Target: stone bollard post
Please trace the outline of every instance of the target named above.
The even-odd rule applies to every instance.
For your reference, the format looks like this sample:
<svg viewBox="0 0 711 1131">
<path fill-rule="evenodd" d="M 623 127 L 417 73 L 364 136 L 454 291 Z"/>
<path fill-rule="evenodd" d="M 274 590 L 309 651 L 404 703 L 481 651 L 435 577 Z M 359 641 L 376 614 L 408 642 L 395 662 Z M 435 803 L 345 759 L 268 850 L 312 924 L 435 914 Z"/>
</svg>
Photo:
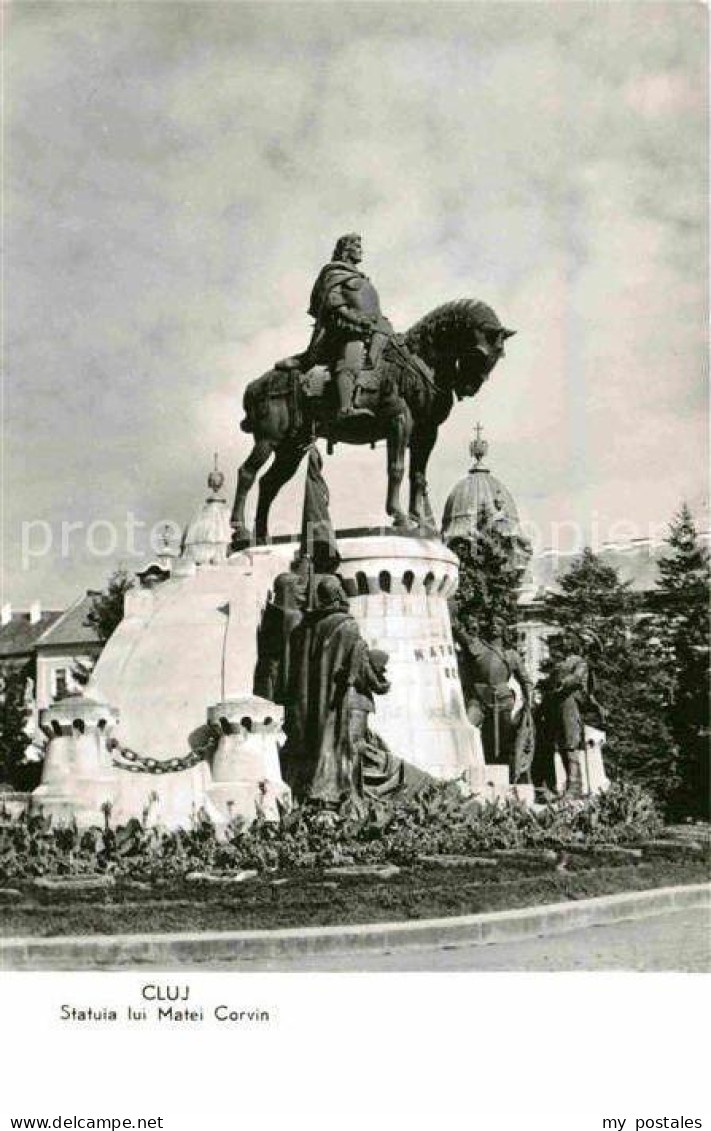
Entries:
<svg viewBox="0 0 711 1131">
<path fill-rule="evenodd" d="M 282 780 L 278 750 L 283 738 L 283 708 L 259 696 L 245 695 L 218 703 L 207 709 L 208 722 L 220 735 L 212 766 L 212 781 L 208 789 L 209 798 L 225 818 L 241 817 L 250 822 L 261 813 L 268 820 L 277 821 L 279 817 L 279 804 L 288 806 L 292 797 L 289 788 Z"/>
<path fill-rule="evenodd" d="M 605 732 L 586 724 L 584 729 L 585 741 L 585 750 L 570 753 L 570 764 L 571 770 L 568 783 L 568 790 L 573 796 L 584 797 L 604 791 L 609 788 L 610 783 L 605 771 L 602 750 L 606 737 Z"/>
<path fill-rule="evenodd" d="M 89 698 L 77 696 L 61 700 L 40 711 L 40 727 L 49 740 L 43 766 L 41 783 L 32 793 L 32 806 L 63 822 L 75 820 L 79 827 L 101 826 L 104 822 L 103 805 L 107 802 L 113 804 L 116 788 L 116 781 L 107 741 L 110 731 L 118 722 L 118 713 L 108 705 Z"/>
<path fill-rule="evenodd" d="M 508 765 L 489 763 L 485 765 L 485 779 L 483 795 L 484 799 L 492 802 L 504 801 L 511 795 L 510 774 Z"/>
</svg>

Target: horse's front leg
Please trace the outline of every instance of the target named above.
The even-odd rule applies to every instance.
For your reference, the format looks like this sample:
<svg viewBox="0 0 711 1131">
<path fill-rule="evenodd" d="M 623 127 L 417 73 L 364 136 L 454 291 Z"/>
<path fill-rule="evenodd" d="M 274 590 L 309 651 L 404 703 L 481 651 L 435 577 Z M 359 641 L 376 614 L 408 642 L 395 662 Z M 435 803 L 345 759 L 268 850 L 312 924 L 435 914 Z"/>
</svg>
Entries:
<svg viewBox="0 0 711 1131">
<path fill-rule="evenodd" d="M 428 493 L 426 472 L 429 459 L 437 438 L 437 427 L 427 427 L 413 429 L 410 445 L 410 466 L 409 470 L 410 486 L 410 516 L 423 531 L 437 533 L 437 525 L 431 507 Z"/>
<path fill-rule="evenodd" d="M 250 539 L 250 533 L 246 525 L 245 510 L 247 496 L 254 483 L 259 470 L 272 454 L 274 446 L 271 440 L 261 439 L 256 441 L 250 454 L 239 469 L 236 493 L 231 518 L 231 523 L 233 530 L 233 545 L 236 546 Z"/>
<path fill-rule="evenodd" d="M 260 478 L 255 528 L 257 539 L 261 541 L 267 538 L 269 512 L 273 501 L 282 487 L 294 476 L 310 444 L 291 438 L 283 441 L 275 450 L 275 457 L 267 472 Z"/>
<path fill-rule="evenodd" d="M 405 467 L 405 458 L 412 430 L 412 416 L 407 408 L 391 420 L 387 435 L 387 461 L 388 483 L 386 506 L 386 513 L 392 517 L 394 528 L 407 527 L 411 525 L 401 505 L 400 493 Z"/>
</svg>

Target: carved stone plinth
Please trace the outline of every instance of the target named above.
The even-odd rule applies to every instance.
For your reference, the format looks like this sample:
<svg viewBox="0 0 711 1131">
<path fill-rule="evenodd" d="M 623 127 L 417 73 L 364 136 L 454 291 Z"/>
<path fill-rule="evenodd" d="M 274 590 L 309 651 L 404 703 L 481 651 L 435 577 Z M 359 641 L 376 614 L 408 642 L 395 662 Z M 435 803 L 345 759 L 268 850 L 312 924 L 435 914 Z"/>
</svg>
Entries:
<svg viewBox="0 0 711 1131">
<path fill-rule="evenodd" d="M 605 740 L 605 732 L 590 726 L 585 726 L 585 750 L 570 753 L 570 774 L 566 789 L 575 796 L 586 796 L 606 790 L 611 785 L 605 771 L 602 754 L 602 750 Z"/>
<path fill-rule="evenodd" d="M 107 742 L 111 729 L 118 723 L 118 713 L 106 704 L 93 699 L 77 696 L 62 700 L 41 711 L 39 720 L 41 728 L 49 740 L 43 767 L 41 783 L 32 793 L 32 805 L 61 822 L 76 821 L 80 828 L 104 824 L 103 807 L 107 802 L 113 805 L 116 792 L 116 781 Z"/>
<path fill-rule="evenodd" d="M 279 804 L 290 804 L 290 790 L 282 779 L 279 760 L 279 744 L 283 742 L 283 708 L 259 696 L 245 695 L 220 702 L 209 708 L 207 715 L 209 724 L 221 733 L 212 764 L 212 781 L 208 789 L 210 800 L 226 819 L 241 817 L 250 823 L 259 813 L 269 820 L 279 820 Z"/>
<path fill-rule="evenodd" d="M 506 801 L 511 795 L 510 774 L 508 765 L 490 763 L 485 766 L 483 795 L 485 800 L 494 801 Z"/>
<path fill-rule="evenodd" d="M 532 806 L 535 802 L 535 788 L 532 784 L 518 783 L 510 786 L 510 796 L 527 806 Z"/>
<path fill-rule="evenodd" d="M 369 646 L 389 653 L 390 693 L 378 699 L 374 726 L 396 753 L 441 780 L 463 777 L 476 793 L 484 789 L 485 764 L 479 731 L 467 719 L 453 641 L 447 599 L 455 592 L 458 581 L 458 558 L 438 540 L 394 535 L 340 537 L 337 544 L 342 558 L 338 571 L 350 600 L 350 607 Z"/>
</svg>

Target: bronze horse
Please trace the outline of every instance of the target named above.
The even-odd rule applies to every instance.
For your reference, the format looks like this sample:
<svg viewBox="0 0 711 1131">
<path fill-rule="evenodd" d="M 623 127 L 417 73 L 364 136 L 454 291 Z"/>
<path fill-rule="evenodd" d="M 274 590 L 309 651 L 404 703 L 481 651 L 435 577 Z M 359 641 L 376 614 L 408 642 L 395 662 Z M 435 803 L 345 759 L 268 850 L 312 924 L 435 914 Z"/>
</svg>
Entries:
<svg viewBox="0 0 711 1131">
<path fill-rule="evenodd" d="M 315 437 L 325 437 L 328 441 L 361 444 L 386 439 L 388 480 L 386 510 L 396 528 L 434 532 L 434 521 L 428 499 L 426 469 L 441 424 L 449 415 L 455 400 L 475 395 L 504 353 L 504 340 L 516 332 L 503 327 L 490 306 L 471 300 L 458 300 L 439 306 L 416 323 L 403 337 L 393 336 L 384 347 L 376 370 L 363 372 L 355 403 L 371 411 L 334 424 L 333 381 L 306 377 L 297 369 L 273 369 L 249 384 L 245 390 L 243 431 L 254 434 L 254 448 L 240 468 L 232 518 L 235 546 L 251 539 L 245 523 L 245 501 L 260 468 L 274 454 L 274 461 L 259 482 L 255 532 L 258 541 L 268 538 L 268 512 L 280 488 L 292 478 Z M 409 516 L 401 508 L 400 491 L 409 448 Z"/>
</svg>

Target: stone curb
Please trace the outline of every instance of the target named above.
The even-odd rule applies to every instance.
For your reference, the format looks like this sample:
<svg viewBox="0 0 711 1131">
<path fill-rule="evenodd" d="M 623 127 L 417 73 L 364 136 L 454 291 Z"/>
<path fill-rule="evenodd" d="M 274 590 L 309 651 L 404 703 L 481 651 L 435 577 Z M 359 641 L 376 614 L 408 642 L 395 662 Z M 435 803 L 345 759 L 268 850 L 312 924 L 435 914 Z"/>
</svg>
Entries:
<svg viewBox="0 0 711 1131">
<path fill-rule="evenodd" d="M 7 970 L 37 969 L 70 970 L 143 964 L 168 969 L 209 960 L 264 960 L 318 954 L 431 946 L 469 946 L 553 935 L 567 931 L 645 917 L 679 909 L 711 907 L 711 882 L 667 887 L 500 912 L 428 920 L 331 927 L 295 928 L 261 931 L 185 933 L 168 934 L 5 939 L 0 941 L 0 968 Z"/>
</svg>

